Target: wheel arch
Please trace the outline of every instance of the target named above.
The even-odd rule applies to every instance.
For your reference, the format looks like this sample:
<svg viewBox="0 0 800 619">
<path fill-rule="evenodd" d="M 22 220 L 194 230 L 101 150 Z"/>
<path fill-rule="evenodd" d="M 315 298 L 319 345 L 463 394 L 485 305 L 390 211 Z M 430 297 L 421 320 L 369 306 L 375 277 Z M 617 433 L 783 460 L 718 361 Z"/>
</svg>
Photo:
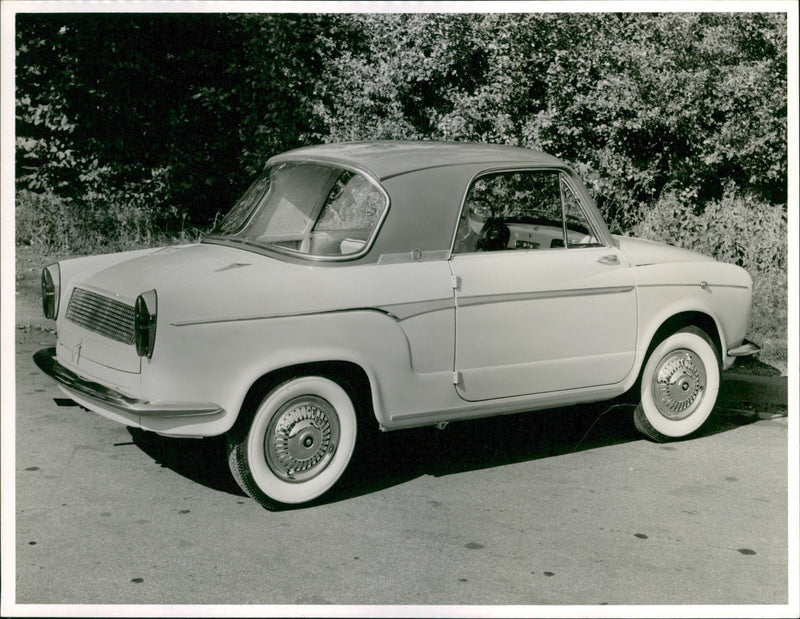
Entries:
<svg viewBox="0 0 800 619">
<path fill-rule="evenodd" d="M 275 369 L 262 375 L 254 381 L 246 392 L 234 423 L 228 432 L 235 436 L 247 432 L 251 418 L 266 393 L 282 383 L 300 376 L 320 376 L 334 381 L 348 393 L 353 401 L 359 420 L 363 422 L 371 421 L 377 423 L 373 411 L 373 403 L 371 383 L 367 372 L 358 364 L 351 361 L 337 360 L 322 360 L 299 363 Z"/>
<path fill-rule="evenodd" d="M 688 310 L 674 314 L 662 321 L 660 325 L 650 338 L 640 373 L 651 353 L 660 342 L 673 333 L 686 326 L 695 326 L 701 329 L 710 337 L 716 348 L 718 357 L 721 363 L 723 347 L 722 334 L 716 320 L 708 313 L 697 310 Z"/>
<path fill-rule="evenodd" d="M 718 360 L 722 363 L 723 335 L 717 320 L 708 312 L 695 309 L 689 309 L 676 312 L 662 318 L 658 326 L 642 338 L 648 342 L 644 354 L 640 353 L 635 371 L 629 378 L 626 387 L 624 397 L 626 401 L 635 398 L 638 402 L 638 393 L 641 383 L 641 377 L 648 359 L 659 343 L 680 329 L 687 326 L 696 326 L 705 332 L 710 338 L 717 350 Z"/>
</svg>

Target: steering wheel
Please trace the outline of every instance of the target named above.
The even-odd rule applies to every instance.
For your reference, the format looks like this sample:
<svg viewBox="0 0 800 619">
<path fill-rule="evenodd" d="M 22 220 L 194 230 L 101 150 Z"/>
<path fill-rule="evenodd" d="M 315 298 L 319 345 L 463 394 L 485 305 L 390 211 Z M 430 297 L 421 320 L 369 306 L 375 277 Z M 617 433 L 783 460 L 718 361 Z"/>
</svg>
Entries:
<svg viewBox="0 0 800 619">
<path fill-rule="evenodd" d="M 485 223 L 480 233 L 476 246 L 476 251 L 494 251 L 506 249 L 510 238 L 510 230 L 502 220 L 498 218 L 491 218 Z"/>
</svg>

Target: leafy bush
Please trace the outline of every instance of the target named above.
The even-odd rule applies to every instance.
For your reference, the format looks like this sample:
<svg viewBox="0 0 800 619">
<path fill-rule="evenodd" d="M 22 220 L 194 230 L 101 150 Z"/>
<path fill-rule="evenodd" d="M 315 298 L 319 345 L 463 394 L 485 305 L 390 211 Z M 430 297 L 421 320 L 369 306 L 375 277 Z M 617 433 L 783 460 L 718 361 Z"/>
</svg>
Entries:
<svg viewBox="0 0 800 619">
<path fill-rule="evenodd" d="M 66 199 L 80 199 L 89 192 L 93 174 L 102 173 L 105 185 L 125 194 L 126 187 L 148 182 L 154 172 L 168 170 L 172 182 L 153 207 L 179 208 L 193 224 L 204 226 L 229 207 L 271 154 L 307 143 L 386 138 L 465 140 L 511 144 L 542 149 L 571 163 L 582 175 L 613 231 L 626 231 L 670 189 L 700 204 L 720 199 L 727 180 L 761 201 L 777 204 L 786 203 L 786 85 L 787 21 L 785 13 L 685 13 L 269 14 L 21 14 L 17 16 L 16 85 L 17 180 L 20 188 L 53 192 Z"/>
<path fill-rule="evenodd" d="M 45 253 L 63 252 L 86 253 L 120 250 L 185 241 L 198 237 L 197 230 L 186 228 L 185 215 L 180 215 L 176 208 L 164 208 L 164 195 L 167 191 L 166 175 L 164 170 L 155 172 L 146 183 L 124 185 L 122 189 L 103 189 L 104 171 L 98 172 L 95 179 L 89 179 L 91 189 L 80 199 L 62 197 L 51 191 L 37 193 L 24 188 L 16 192 L 16 243 L 30 246 Z"/>
<path fill-rule="evenodd" d="M 786 17 L 779 13 L 724 14 L 720 13 L 488 14 L 356 15 L 350 23 L 362 32 L 361 45 L 348 48 L 325 64 L 314 109 L 328 131 L 322 141 L 401 138 L 491 142 L 540 149 L 564 159 L 579 171 L 613 231 L 626 231 L 670 188 L 699 203 L 720 199 L 726 179 L 766 203 L 786 203 Z"/>
<path fill-rule="evenodd" d="M 757 343 L 762 349 L 760 356 L 762 360 L 786 373 L 788 365 L 788 300 L 787 296 L 788 284 L 788 272 L 777 268 L 753 273 L 753 302 L 751 323 L 748 338 Z"/>
<path fill-rule="evenodd" d="M 665 194 L 633 229 L 633 236 L 665 242 L 713 256 L 719 260 L 736 264 L 754 273 L 776 269 L 785 270 L 787 266 L 787 216 L 783 207 L 760 202 L 753 197 L 737 193 L 732 186 L 728 186 L 720 200 L 711 201 L 701 211 L 672 192 Z"/>
<path fill-rule="evenodd" d="M 16 195 L 16 245 L 28 245 L 47 254 L 62 249 L 69 248 L 71 240 L 80 235 L 74 226 L 74 219 L 65 199 L 60 197 L 52 192 L 38 193 L 28 190 L 19 190 Z"/>
</svg>

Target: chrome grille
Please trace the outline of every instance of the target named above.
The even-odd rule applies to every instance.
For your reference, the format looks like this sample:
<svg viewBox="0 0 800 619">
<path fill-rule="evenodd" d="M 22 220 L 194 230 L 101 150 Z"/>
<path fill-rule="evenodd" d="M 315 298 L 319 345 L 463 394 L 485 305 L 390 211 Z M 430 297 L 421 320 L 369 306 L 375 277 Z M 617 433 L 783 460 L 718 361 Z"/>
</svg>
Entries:
<svg viewBox="0 0 800 619">
<path fill-rule="evenodd" d="M 134 307 L 121 302 L 83 289 L 75 288 L 72 293 L 66 313 L 67 319 L 87 329 L 119 342 L 131 345 L 134 341 Z"/>
</svg>

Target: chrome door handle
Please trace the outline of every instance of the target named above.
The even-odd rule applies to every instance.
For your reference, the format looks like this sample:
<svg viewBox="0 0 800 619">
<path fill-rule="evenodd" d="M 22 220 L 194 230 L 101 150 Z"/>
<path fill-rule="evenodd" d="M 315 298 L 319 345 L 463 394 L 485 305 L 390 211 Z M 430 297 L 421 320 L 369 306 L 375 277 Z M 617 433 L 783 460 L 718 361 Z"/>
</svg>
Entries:
<svg viewBox="0 0 800 619">
<path fill-rule="evenodd" d="M 597 261 L 602 264 L 614 265 L 619 264 L 619 257 L 615 254 L 611 254 L 602 257 Z"/>
</svg>

